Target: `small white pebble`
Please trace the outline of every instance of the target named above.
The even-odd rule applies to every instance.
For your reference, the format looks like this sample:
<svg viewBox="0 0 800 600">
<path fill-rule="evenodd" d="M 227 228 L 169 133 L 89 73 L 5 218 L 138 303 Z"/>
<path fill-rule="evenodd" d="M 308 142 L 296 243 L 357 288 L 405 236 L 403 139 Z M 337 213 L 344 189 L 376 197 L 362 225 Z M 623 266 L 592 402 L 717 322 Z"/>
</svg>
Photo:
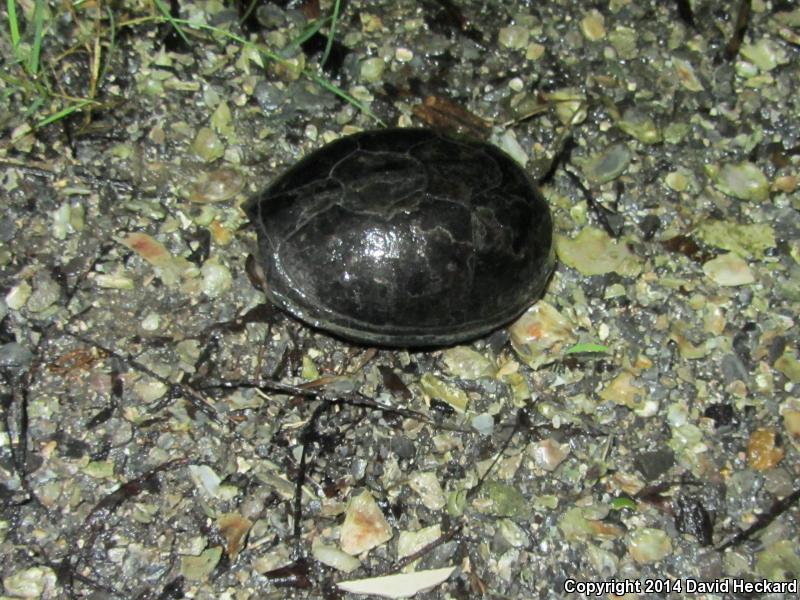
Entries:
<svg viewBox="0 0 800 600">
<path fill-rule="evenodd" d="M 405 63 L 410 62 L 414 56 L 413 51 L 407 48 L 400 47 L 395 50 L 395 58 L 398 62 Z"/>
<path fill-rule="evenodd" d="M 160 323 L 160 316 L 156 313 L 151 312 L 142 320 L 141 325 L 142 329 L 146 331 L 155 331 L 159 329 Z"/>
</svg>

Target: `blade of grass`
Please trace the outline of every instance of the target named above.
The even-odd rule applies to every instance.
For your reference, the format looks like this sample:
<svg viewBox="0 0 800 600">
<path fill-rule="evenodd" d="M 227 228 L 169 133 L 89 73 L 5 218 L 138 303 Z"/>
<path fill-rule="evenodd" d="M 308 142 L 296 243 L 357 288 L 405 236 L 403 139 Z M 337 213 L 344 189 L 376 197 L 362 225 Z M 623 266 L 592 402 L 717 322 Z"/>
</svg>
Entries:
<svg viewBox="0 0 800 600">
<path fill-rule="evenodd" d="M 35 114 L 44 103 L 46 97 L 41 95 L 34 99 L 24 112 L 22 119 L 26 120 L 30 117 Z"/>
<path fill-rule="evenodd" d="M 112 58 L 116 48 L 116 24 L 113 13 L 110 8 L 106 7 L 106 10 L 109 21 L 109 36 L 108 47 L 101 71 L 99 77 L 98 85 L 105 80 L 108 70 L 110 67 Z"/>
<path fill-rule="evenodd" d="M 180 26 L 179 23 L 182 19 L 177 19 L 171 15 L 170 11 L 165 5 L 162 0 L 155 0 L 155 4 L 165 18 L 176 31 L 186 44 L 190 47 L 190 43 L 188 38 Z"/>
<path fill-rule="evenodd" d="M 12 44 L 16 56 L 20 40 L 19 25 L 16 10 L 16 4 L 15 0 L 7 0 L 7 11 L 9 23 L 9 27 Z"/>
<path fill-rule="evenodd" d="M 34 38 L 31 51 L 28 70 L 33 75 L 38 74 L 40 64 L 41 48 L 43 37 L 45 0 L 36 0 L 34 11 Z"/>
<path fill-rule="evenodd" d="M 36 123 L 36 127 L 43 127 L 66 117 L 80 110 L 87 105 L 92 103 L 92 100 L 88 99 L 84 99 L 76 102 L 41 120 Z"/>
<path fill-rule="evenodd" d="M 336 28 L 338 20 L 340 7 L 340 0 L 335 0 L 334 5 L 330 29 L 327 39 L 327 44 L 320 63 L 320 68 L 323 68 L 328 59 L 330 54 L 334 38 L 335 38 Z"/>
<path fill-rule="evenodd" d="M 343 90 L 326 79 L 315 73 L 307 72 L 307 75 L 316 83 L 325 89 L 336 95 L 357 108 L 359 110 L 374 120 L 383 127 L 387 125 L 365 105 Z"/>
<path fill-rule="evenodd" d="M 246 47 L 254 49 L 268 59 L 286 65 L 292 65 L 290 61 L 269 50 L 234 33 L 214 26 L 191 22 L 185 19 L 171 18 L 176 24 L 203 31 L 208 31 L 239 43 Z M 322 87 L 349 103 L 384 127 L 387 125 L 363 104 L 342 89 L 333 84 L 317 73 L 307 69 L 303 74 Z M 164 22 L 166 17 L 151 16 L 128 20 L 118 24 L 119 28 L 135 26 L 150 22 Z"/>
<path fill-rule="evenodd" d="M 253 11 L 256 7 L 258 0 L 251 0 L 246 9 L 244 13 L 239 20 L 239 26 L 241 27 L 250 16 Z"/>
<path fill-rule="evenodd" d="M 292 40 L 286 48 L 288 50 L 292 51 L 302 45 L 306 41 L 321 30 L 327 23 L 331 21 L 332 17 L 331 16 L 313 21 L 302 30 L 299 35 Z"/>
</svg>

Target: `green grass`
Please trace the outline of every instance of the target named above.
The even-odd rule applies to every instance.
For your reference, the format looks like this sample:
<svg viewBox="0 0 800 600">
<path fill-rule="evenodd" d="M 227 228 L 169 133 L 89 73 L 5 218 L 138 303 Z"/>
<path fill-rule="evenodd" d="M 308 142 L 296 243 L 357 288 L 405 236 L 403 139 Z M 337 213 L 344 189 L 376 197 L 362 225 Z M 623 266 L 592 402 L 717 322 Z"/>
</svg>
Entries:
<svg viewBox="0 0 800 600">
<path fill-rule="evenodd" d="M 335 0 L 333 11 L 333 13 L 330 20 L 331 22 L 330 30 L 327 39 L 326 47 L 320 62 L 320 68 L 324 67 L 329 57 L 333 42 L 335 38 L 336 28 L 338 22 L 340 7 L 340 0 Z"/>
<path fill-rule="evenodd" d="M 20 42 L 20 34 L 19 23 L 16 11 L 16 2 L 13 0 L 7 0 L 7 12 L 9 23 L 10 36 L 15 56 L 18 58 L 17 54 Z"/>
<path fill-rule="evenodd" d="M 124 27 L 135 28 L 166 23 L 172 27 L 187 45 L 204 43 L 190 38 L 188 32 L 206 33 L 241 45 L 256 51 L 268 61 L 295 68 L 294 62 L 278 53 L 285 50 L 294 51 L 305 41 L 325 27 L 329 27 L 328 42 L 318 66 L 309 66 L 302 71 L 302 75 L 329 92 L 344 100 L 381 125 L 382 121 L 363 104 L 321 74 L 321 68 L 329 58 L 340 14 L 340 0 L 335 1 L 332 14 L 309 23 L 291 42 L 287 48 L 275 51 L 221 28 L 192 22 L 172 16 L 163 0 L 153 0 L 157 14 L 144 15 L 120 22 L 108 7 L 103 14 L 91 15 L 84 10 L 89 5 L 80 1 L 72 3 L 71 7 L 76 18 L 94 19 L 91 36 L 76 40 L 74 46 L 51 59 L 47 53 L 48 26 L 46 0 L 35 0 L 31 17 L 26 23 L 16 0 L 6 0 L 7 23 L 14 60 L 0 76 L 6 84 L 5 98 L 15 95 L 22 98 L 23 108 L 21 117 L 36 127 L 45 127 L 77 113 L 83 113 L 88 124 L 93 109 L 102 106 L 102 86 L 108 75 L 117 46 L 118 31 Z M 80 97 L 73 97 L 56 89 L 51 80 L 58 74 L 59 60 L 73 52 L 82 50 L 89 51 L 90 74 L 88 84 Z M 254 2 L 247 10 L 253 10 Z"/>
</svg>

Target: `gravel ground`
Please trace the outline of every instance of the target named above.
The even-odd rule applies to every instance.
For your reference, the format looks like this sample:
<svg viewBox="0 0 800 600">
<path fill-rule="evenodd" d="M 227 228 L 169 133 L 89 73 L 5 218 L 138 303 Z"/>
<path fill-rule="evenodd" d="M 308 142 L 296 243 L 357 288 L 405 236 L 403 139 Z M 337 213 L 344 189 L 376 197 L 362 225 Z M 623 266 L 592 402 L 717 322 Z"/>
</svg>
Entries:
<svg viewBox="0 0 800 600">
<path fill-rule="evenodd" d="M 789 2 L 752 1 L 751 13 L 737 24 L 736 8 L 715 2 L 358 2 L 343 5 L 324 72 L 317 70 L 326 45 L 320 34 L 296 43 L 321 8 L 314 1 L 264 4 L 240 27 L 237 10 L 213 1 L 182 5 L 186 40 L 165 24 L 147 20 L 145 3 L 111 14 L 90 3 L 52 12 L 44 53 L 61 94 L 85 95 L 90 56 L 81 36 L 113 15 L 117 28 L 97 107 L 36 130 L 23 125 L 23 93 L 4 78 L 0 154 L 5 211 L 0 218 L 0 367 L 2 374 L 0 569 L 5 596 L 36 598 L 348 598 L 338 582 L 430 569 L 447 579 L 417 598 L 559 598 L 569 582 L 640 582 L 638 597 L 751 598 L 733 583 L 796 581 L 799 577 L 800 355 L 796 322 L 800 303 L 800 104 L 800 11 Z M 427 352 L 361 348 L 301 325 L 265 303 L 253 254 L 257 241 L 240 206 L 298 158 L 347 133 L 381 126 L 397 126 L 432 125 L 492 140 L 538 177 L 555 153 L 560 160 L 542 187 L 554 215 L 558 265 L 543 299 L 512 326 L 466 346 Z M 690 589 L 693 580 L 731 584 L 729 591 Z M 268 60 L 240 38 L 260 43 L 281 60 Z M 397 580 L 382 580 L 378 591 L 399 594 Z M 351 96 L 350 103 L 331 91 L 327 80 Z M 794 594 L 774 590 L 763 597 L 784 598 Z"/>
</svg>

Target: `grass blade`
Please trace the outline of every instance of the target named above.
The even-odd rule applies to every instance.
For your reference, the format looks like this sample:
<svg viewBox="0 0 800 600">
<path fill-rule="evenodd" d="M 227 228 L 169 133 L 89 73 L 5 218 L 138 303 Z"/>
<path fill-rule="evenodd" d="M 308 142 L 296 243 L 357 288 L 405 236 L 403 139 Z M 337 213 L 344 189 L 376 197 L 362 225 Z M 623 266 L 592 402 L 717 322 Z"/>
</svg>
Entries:
<svg viewBox="0 0 800 600">
<path fill-rule="evenodd" d="M 302 30 L 299 35 L 292 40 L 287 47 L 288 51 L 292 51 L 299 47 L 310 38 L 320 31 L 320 29 L 330 21 L 332 17 L 327 17 L 313 21 Z"/>
<path fill-rule="evenodd" d="M 34 11 L 34 39 L 29 60 L 29 72 L 33 75 L 38 74 L 40 64 L 41 48 L 43 37 L 45 0 L 36 0 Z"/>
<path fill-rule="evenodd" d="M 113 12 L 107 6 L 106 9 L 107 15 L 109 19 L 109 38 L 107 51 L 98 80 L 98 88 L 100 83 L 105 80 L 108 70 L 110 67 L 113 55 L 116 48 L 116 23 Z"/>
<path fill-rule="evenodd" d="M 155 4 L 161 12 L 163 16 L 176 31 L 186 44 L 187 46 L 191 45 L 188 38 L 182 29 L 179 23 L 181 20 L 172 16 L 169 10 L 163 2 L 162 0 L 155 0 Z"/>
<path fill-rule="evenodd" d="M 341 88 L 333 84 L 323 77 L 309 72 L 309 77 L 316 83 L 325 89 L 346 101 L 368 116 L 373 119 L 379 124 L 384 127 L 387 125 L 365 105 L 349 94 Z"/>
<path fill-rule="evenodd" d="M 20 41 L 19 25 L 16 10 L 16 4 L 15 0 L 7 0 L 7 11 L 9 23 L 10 34 L 13 48 L 16 54 Z"/>
<path fill-rule="evenodd" d="M 90 99 L 83 99 L 76 102 L 43 119 L 36 123 L 36 127 L 43 127 L 66 117 L 80 110 L 92 102 Z"/>
<path fill-rule="evenodd" d="M 335 0 L 333 12 L 331 19 L 331 25 L 327 40 L 327 44 L 320 63 L 320 68 L 323 68 L 329 57 L 335 36 L 337 23 L 338 21 L 340 6 L 340 0 Z"/>
</svg>

